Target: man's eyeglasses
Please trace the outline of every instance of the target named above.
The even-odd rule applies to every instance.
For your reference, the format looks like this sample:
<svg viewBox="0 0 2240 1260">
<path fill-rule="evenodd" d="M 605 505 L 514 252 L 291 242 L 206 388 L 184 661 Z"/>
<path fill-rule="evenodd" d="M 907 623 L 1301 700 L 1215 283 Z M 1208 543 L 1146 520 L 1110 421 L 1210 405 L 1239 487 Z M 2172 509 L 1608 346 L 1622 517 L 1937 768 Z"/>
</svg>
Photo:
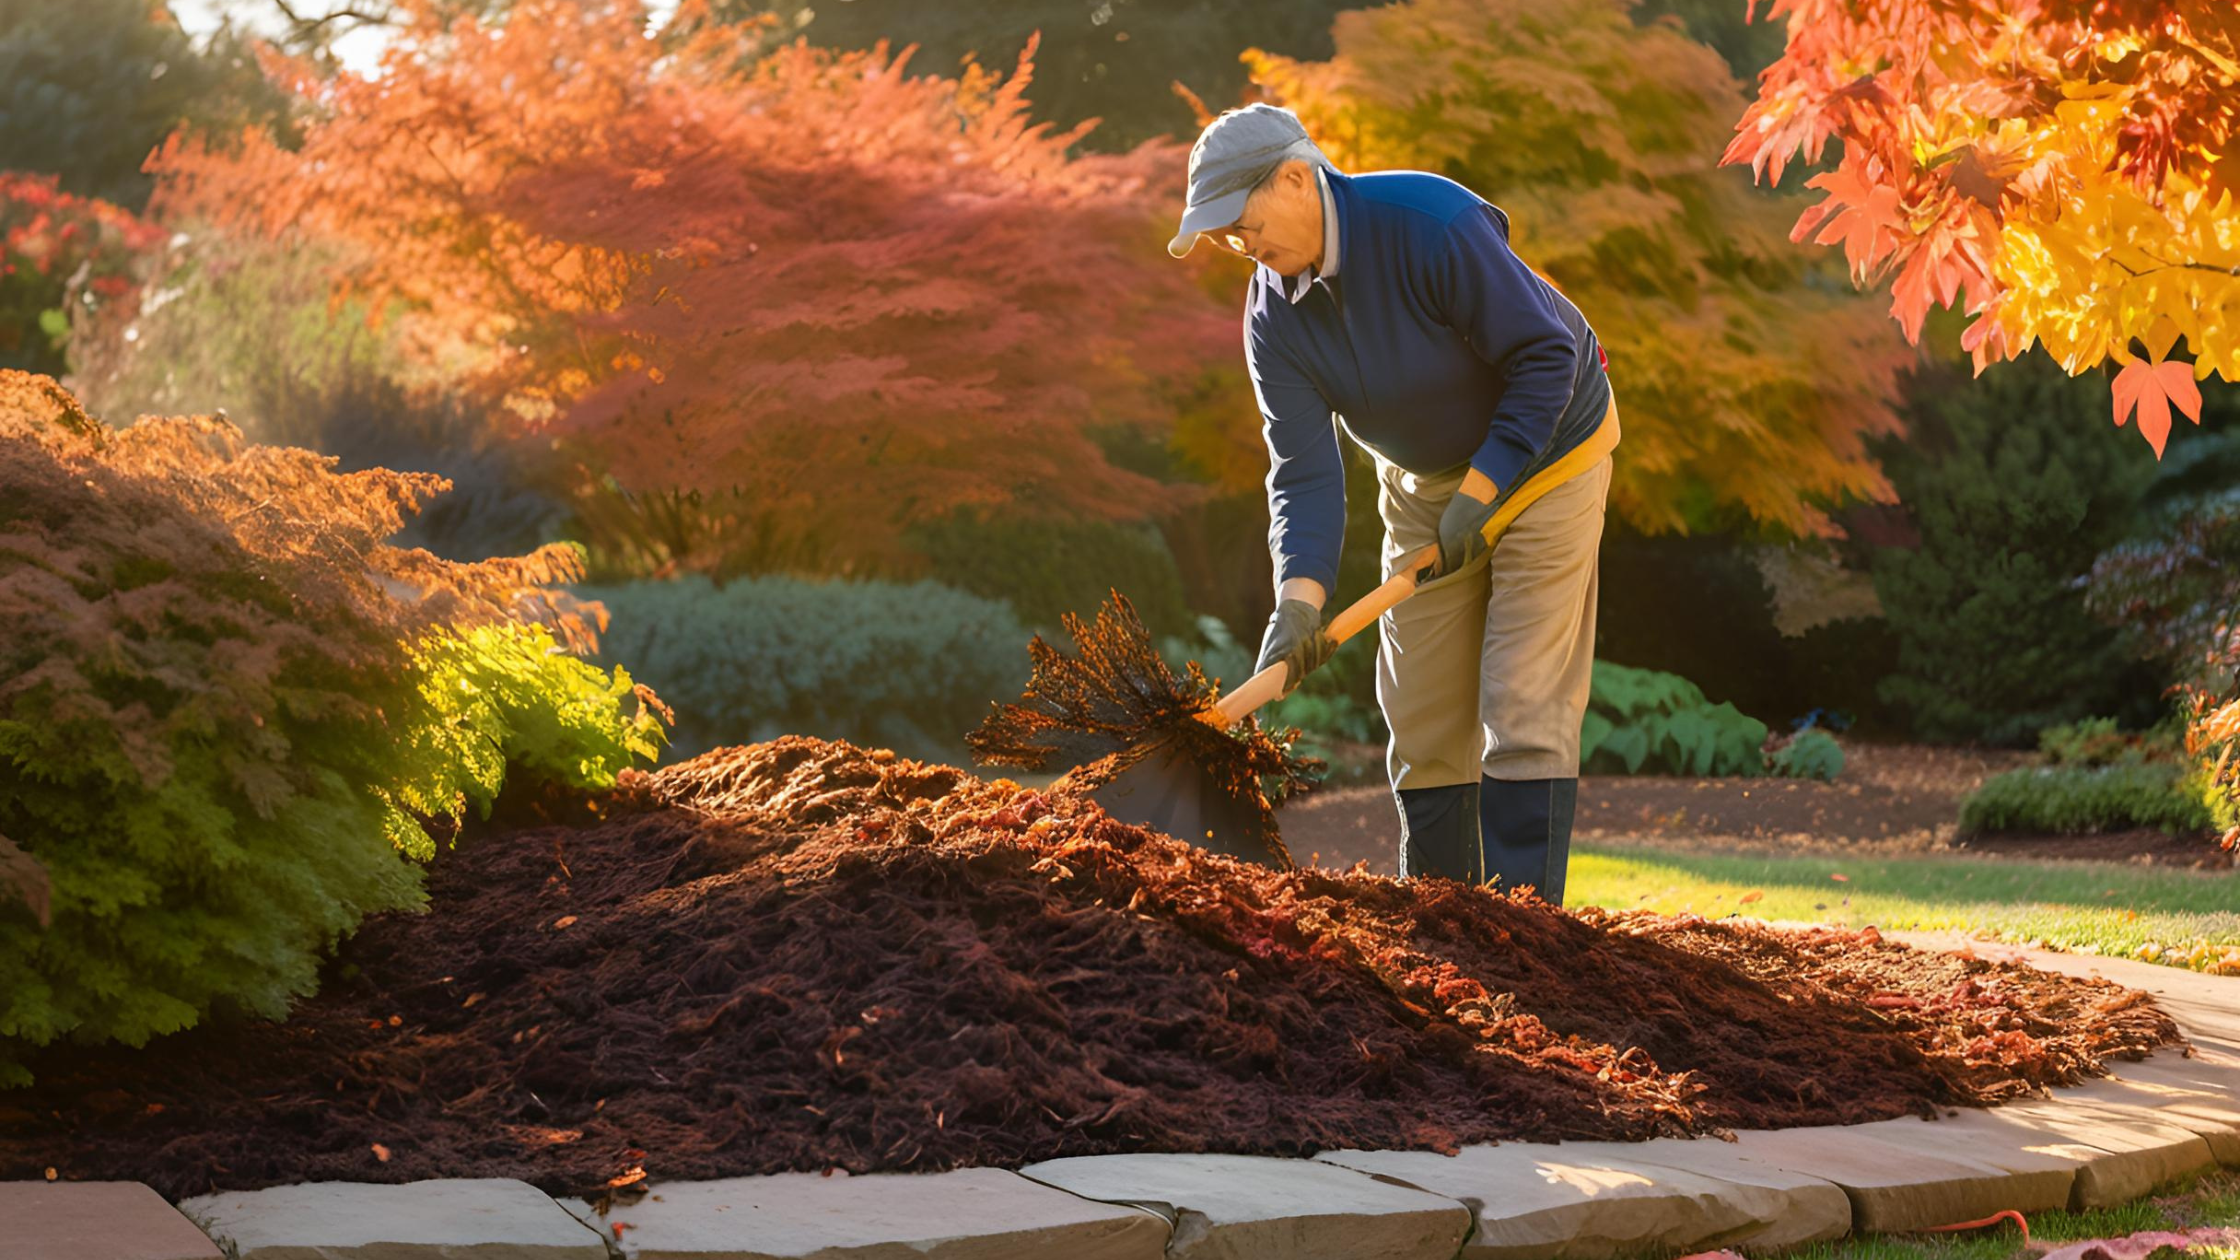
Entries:
<svg viewBox="0 0 2240 1260">
<path fill-rule="evenodd" d="M 1257 222 L 1247 223 L 1243 217 L 1230 227 L 1203 234 L 1222 248 L 1241 257 L 1252 258 L 1252 251 L 1257 245 L 1259 233 L 1265 229 L 1265 216 L 1261 215 Z M 1259 194 L 1271 182 L 1265 178 L 1260 184 L 1255 185 L 1247 199 L 1244 209 L 1248 213 L 1253 202 L 1259 199 Z"/>
</svg>

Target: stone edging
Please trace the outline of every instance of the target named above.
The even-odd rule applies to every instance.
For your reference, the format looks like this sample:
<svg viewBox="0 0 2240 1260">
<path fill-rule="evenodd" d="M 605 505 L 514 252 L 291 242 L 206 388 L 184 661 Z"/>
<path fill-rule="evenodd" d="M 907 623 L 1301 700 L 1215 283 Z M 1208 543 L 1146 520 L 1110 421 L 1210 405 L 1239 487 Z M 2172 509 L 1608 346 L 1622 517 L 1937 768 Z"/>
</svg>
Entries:
<svg viewBox="0 0 2240 1260">
<path fill-rule="evenodd" d="M 1031 1260 L 1247 1259 L 1596 1260 L 1647 1251 L 1782 1245 L 1980 1218 L 2003 1209 L 2093 1208 L 2132 1200 L 2162 1181 L 2218 1162 L 2240 1168 L 2240 982 L 2145 964 L 2027 951 L 1944 935 L 1888 934 L 1928 948 L 1962 948 L 2072 974 L 2096 973 L 2155 994 L 2199 1048 L 2191 1059 L 2169 1051 L 2052 1098 L 1925 1120 L 1740 1133 L 1732 1144 L 1709 1139 L 1475 1146 L 1452 1158 L 1425 1152 L 1327 1152 L 1309 1161 L 1222 1155 L 1118 1155 L 1054 1160 L 1020 1169 L 855 1177 L 800 1174 L 656 1185 L 645 1198 L 598 1217 L 582 1200 L 554 1200 L 517 1180 L 446 1180 L 397 1185 L 329 1183 L 203 1196 L 172 1207 L 140 1183 L 0 1183 L 12 1260 L 666 1260 Z"/>
</svg>

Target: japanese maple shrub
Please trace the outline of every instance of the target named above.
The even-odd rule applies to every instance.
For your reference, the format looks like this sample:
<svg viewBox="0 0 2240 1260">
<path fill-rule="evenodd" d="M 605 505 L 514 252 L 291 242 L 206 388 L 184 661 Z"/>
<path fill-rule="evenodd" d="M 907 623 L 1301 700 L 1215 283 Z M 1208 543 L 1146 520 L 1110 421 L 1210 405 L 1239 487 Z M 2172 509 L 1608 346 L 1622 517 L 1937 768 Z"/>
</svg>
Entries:
<svg viewBox="0 0 2240 1260">
<path fill-rule="evenodd" d="M 908 574 L 919 564 L 906 533 L 964 510 L 1038 521 L 1143 521 L 1185 496 L 1181 488 L 1115 460 L 1108 447 L 1162 444 L 1180 398 L 1237 355 L 1234 293 L 1217 300 L 1160 250 L 1186 160 L 1178 145 L 1155 142 L 1126 154 L 1088 154 L 1025 116 L 1030 59 L 1006 76 L 971 67 L 954 78 L 912 72 L 906 54 L 772 47 L 763 27 L 710 19 L 708 5 L 685 4 L 649 39 L 645 8 L 627 0 L 519 0 L 500 21 L 452 20 L 450 5 L 407 2 L 380 78 L 303 76 L 299 86 L 318 113 L 293 149 L 256 132 L 224 147 L 181 139 L 155 158 L 161 210 L 226 229 L 333 249 L 335 293 L 395 320 L 399 348 L 437 384 L 469 396 L 570 462 L 597 564 L 616 577 L 679 568 L 725 577 L 771 571 Z M 1250 410 L 1242 381 L 1228 382 L 1227 407 Z"/>
<path fill-rule="evenodd" d="M 421 904 L 420 860 L 434 853 L 428 824 L 489 807 L 510 764 L 587 789 L 607 785 L 631 758 L 653 758 L 662 729 L 652 695 L 561 654 L 544 621 L 572 646 L 591 646 L 583 614 L 550 587 L 578 575 L 578 553 L 563 545 L 468 565 L 385 545 L 406 514 L 447 487 L 439 477 L 378 470 L 343 475 L 311 451 L 252 445 L 215 417 L 150 418 L 116 431 L 91 418 L 49 378 L 0 371 L 0 837 L 0 1083 L 23 1083 L 30 1050 L 62 1039 L 143 1042 L 224 1010 L 277 1018 L 315 986 L 319 955 L 369 914 Z"/>
</svg>

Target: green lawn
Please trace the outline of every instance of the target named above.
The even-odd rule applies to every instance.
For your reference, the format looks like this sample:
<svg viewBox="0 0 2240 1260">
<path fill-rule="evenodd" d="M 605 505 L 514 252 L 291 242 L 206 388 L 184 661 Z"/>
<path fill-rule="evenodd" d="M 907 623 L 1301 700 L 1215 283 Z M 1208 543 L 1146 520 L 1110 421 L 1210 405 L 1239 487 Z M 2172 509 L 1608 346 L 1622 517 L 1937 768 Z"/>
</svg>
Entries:
<svg viewBox="0 0 2240 1260">
<path fill-rule="evenodd" d="M 2118 1208 L 2081 1213 L 2049 1212 L 2029 1215 L 2032 1242 L 2058 1244 L 2093 1239 L 2116 1238 L 2151 1230 L 2240 1227 L 2240 1173 L 2217 1170 L 2167 1188 L 2156 1197 Z M 1784 1253 L 1785 1260 L 2023 1260 L 2036 1253 L 2026 1249 L 2011 1222 L 1968 1234 L 1871 1235 L 1801 1248 Z M 2240 1247 L 2210 1246 L 2184 1252 L 2189 1260 L 2240 1260 Z"/>
<path fill-rule="evenodd" d="M 1973 930 L 2005 940 L 2211 970 L 2240 971 L 2240 874 L 2079 863 L 1951 857 L 1867 859 L 1824 855 L 1786 856 L 1688 853 L 1581 845 L 1573 853 L 1566 889 L 1567 903 L 1719 917 L 1735 914 L 1768 919 L 1819 921 L 1850 927 Z"/>
</svg>

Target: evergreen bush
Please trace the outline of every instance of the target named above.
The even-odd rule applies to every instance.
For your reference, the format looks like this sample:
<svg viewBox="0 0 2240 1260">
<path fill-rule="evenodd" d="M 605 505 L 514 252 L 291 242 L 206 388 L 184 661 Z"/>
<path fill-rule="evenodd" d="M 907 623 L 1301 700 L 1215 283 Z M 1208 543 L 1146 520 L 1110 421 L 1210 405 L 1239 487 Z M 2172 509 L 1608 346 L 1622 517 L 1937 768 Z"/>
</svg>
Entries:
<svg viewBox="0 0 2240 1260">
<path fill-rule="evenodd" d="M 1881 696 L 1904 712 L 1915 734 L 1933 740 L 2031 744 L 2044 727 L 2109 713 L 2143 724 L 2159 716 L 2159 679 L 2136 663 L 2122 632 L 2088 615 L 2082 583 L 2098 555 L 2127 531 L 2155 468 L 2106 425 L 2106 386 L 2097 379 L 2072 379 L 2040 351 L 1977 379 L 1958 366 L 1936 364 L 1908 380 L 1909 436 L 1877 443 L 1877 454 L 1920 536 L 1919 549 L 1880 548 L 1870 562 L 1877 594 L 1898 640 L 1897 669 L 1881 686 Z"/>
<path fill-rule="evenodd" d="M 29 1051 L 58 1040 L 143 1042 L 221 1011 L 281 1019 L 293 999 L 314 991 L 320 955 L 371 913 L 415 907 L 423 900 L 417 858 L 434 848 L 423 823 L 487 805 L 510 761 L 583 787 L 604 784 L 631 756 L 650 757 L 658 734 L 650 694 L 556 656 L 558 642 L 516 621 L 547 616 L 571 646 L 588 645 L 587 630 L 549 585 L 573 578 L 579 561 L 565 546 L 469 566 L 386 545 L 406 514 L 446 487 L 439 477 L 378 471 L 344 474 L 308 451 L 250 445 L 234 427 L 212 417 L 149 419 L 111 431 L 47 378 L 0 371 L 0 837 L 0 879 L 23 895 L 0 898 L 0 1084 L 24 1083 Z M 641 703 L 625 718 L 620 701 L 633 691 Z"/>
<path fill-rule="evenodd" d="M 604 603 L 611 617 L 598 660 L 626 660 L 677 709 L 676 749 L 686 754 L 793 733 L 845 739 L 924 757 L 957 757 L 964 733 L 979 724 L 991 702 L 1016 700 L 1028 678 L 1028 632 L 1008 605 L 929 582 L 816 581 L 780 576 L 739 579 L 720 586 L 704 576 L 578 588 L 577 595 Z"/>
</svg>

